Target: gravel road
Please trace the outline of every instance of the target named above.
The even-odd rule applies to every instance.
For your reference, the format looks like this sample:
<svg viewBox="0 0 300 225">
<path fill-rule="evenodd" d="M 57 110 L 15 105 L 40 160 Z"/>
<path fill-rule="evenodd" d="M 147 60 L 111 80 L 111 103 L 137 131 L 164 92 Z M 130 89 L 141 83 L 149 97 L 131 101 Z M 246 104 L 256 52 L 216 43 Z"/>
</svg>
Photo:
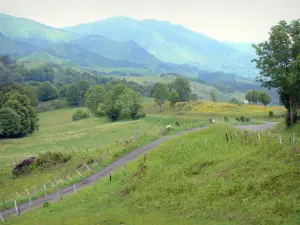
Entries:
<svg viewBox="0 0 300 225">
<path fill-rule="evenodd" d="M 184 134 L 192 132 L 201 130 L 207 128 L 207 126 L 203 126 L 205 127 L 200 127 L 188 129 L 179 132 L 162 138 L 151 142 L 129 153 L 106 167 L 92 175 L 77 183 L 76 184 L 76 188 L 77 190 L 84 187 L 91 185 L 97 181 L 109 175 L 113 171 L 127 163 L 136 159 L 140 156 L 153 149 L 170 139 L 180 136 Z M 46 202 L 53 202 L 58 201 L 64 196 L 74 193 L 73 186 L 70 186 L 60 190 L 58 195 L 57 193 L 50 194 L 47 196 L 39 198 L 35 200 L 32 200 L 31 206 L 30 208 L 29 202 L 23 204 L 19 206 L 20 212 L 22 214 L 29 211 L 33 208 L 40 207 Z M 244 130 L 250 130 L 263 131 L 268 129 L 277 124 L 273 122 L 268 122 L 264 124 L 254 125 L 235 125 L 234 127 Z M 15 208 L 11 208 L 0 212 L 4 219 L 5 218 L 16 214 Z"/>
</svg>

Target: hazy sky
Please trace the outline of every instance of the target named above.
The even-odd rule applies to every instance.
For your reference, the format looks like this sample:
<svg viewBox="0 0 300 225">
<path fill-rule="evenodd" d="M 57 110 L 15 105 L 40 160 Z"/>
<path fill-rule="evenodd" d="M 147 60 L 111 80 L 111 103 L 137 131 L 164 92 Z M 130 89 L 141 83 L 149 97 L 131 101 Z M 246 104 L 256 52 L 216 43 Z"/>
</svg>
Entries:
<svg viewBox="0 0 300 225">
<path fill-rule="evenodd" d="M 92 0 L 0 0 L 0 12 L 6 13 L 15 16 L 32 19 L 45 24 L 56 27 L 62 27 L 99 20 L 115 16 L 127 16 L 139 19 L 153 19 L 170 21 L 172 23 L 180 24 L 194 31 L 201 32 L 220 40 L 243 42 L 248 41 L 259 41 L 267 38 L 268 32 L 271 26 L 276 24 L 280 20 L 300 19 L 300 0 L 194 0 Z"/>
</svg>

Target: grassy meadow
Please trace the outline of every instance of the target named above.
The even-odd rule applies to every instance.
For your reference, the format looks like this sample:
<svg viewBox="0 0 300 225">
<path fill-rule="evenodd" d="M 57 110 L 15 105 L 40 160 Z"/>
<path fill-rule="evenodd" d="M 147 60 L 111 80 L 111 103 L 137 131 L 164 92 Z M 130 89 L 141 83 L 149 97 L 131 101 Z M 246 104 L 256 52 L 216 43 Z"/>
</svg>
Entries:
<svg viewBox="0 0 300 225">
<path fill-rule="evenodd" d="M 236 130 L 227 125 L 217 124 L 198 132 L 194 132 L 171 140 L 147 154 L 146 162 L 143 157 L 127 165 L 127 177 L 121 168 L 112 174 L 113 178 L 111 184 L 108 178 L 80 191 L 75 195 L 68 196 L 56 203 L 50 203 L 49 206 L 34 210 L 20 217 L 15 217 L 5 223 L 10 224 L 109 224 L 113 225 L 122 224 L 141 224 L 145 225 L 162 224 L 262 224 L 300 224 L 300 211 L 299 199 L 300 183 L 299 179 L 300 169 L 300 151 L 293 150 L 289 132 L 282 133 L 283 147 L 281 152 L 277 135 L 272 136 L 269 143 L 267 135 L 253 132 L 247 133 Z M 228 133 L 229 141 L 225 140 Z M 184 146 L 180 145 L 184 140 Z M 299 141 L 297 135 L 297 146 Z"/>
<path fill-rule="evenodd" d="M 45 184 L 50 187 L 57 179 L 62 179 L 65 183 L 59 185 L 68 185 L 67 176 L 74 177 L 73 183 L 81 177 L 74 171 L 77 169 L 85 170 L 86 168 L 80 165 L 97 161 L 100 165 L 95 170 L 102 168 L 128 152 L 136 148 L 160 137 L 160 129 L 165 128 L 167 124 L 172 124 L 174 128 L 171 132 L 175 132 L 184 129 L 208 124 L 208 117 L 215 116 L 217 123 L 224 123 L 224 115 L 228 116 L 230 124 L 239 124 L 234 117 L 245 116 L 249 116 L 253 119 L 248 123 L 262 123 L 266 120 L 276 120 L 278 115 L 275 111 L 283 108 L 278 107 L 271 107 L 244 105 L 239 106 L 227 103 L 214 103 L 206 101 L 200 101 L 188 103 L 178 103 L 174 111 L 170 107 L 167 103 L 164 107 L 164 112 L 160 113 L 158 108 L 153 101 L 153 99 L 145 98 L 144 101 L 145 110 L 148 115 L 144 119 L 133 121 L 121 121 L 112 123 L 105 118 L 96 118 L 92 117 L 88 119 L 72 122 L 72 113 L 76 111 L 76 108 L 67 108 L 41 113 L 39 114 L 40 122 L 40 129 L 36 132 L 28 137 L 19 139 L 8 139 L 0 141 L 0 194 L 5 196 L 6 203 L 0 202 L 0 208 L 4 208 L 11 207 L 14 199 L 21 201 L 27 200 L 27 193 L 26 189 L 33 195 L 37 196 L 41 193 L 35 193 L 36 189 L 40 188 Z M 57 164 L 53 166 L 42 169 L 35 169 L 29 174 L 16 177 L 11 174 L 14 164 L 31 155 L 36 156 L 46 152 L 61 152 L 64 154 L 72 156 L 71 160 L 64 164 Z M 268 110 L 273 110 L 275 114 L 274 118 L 268 118 Z M 141 136 L 138 140 L 127 142 L 137 135 Z M 180 125 L 179 127 L 174 126 L 177 120 Z"/>
</svg>

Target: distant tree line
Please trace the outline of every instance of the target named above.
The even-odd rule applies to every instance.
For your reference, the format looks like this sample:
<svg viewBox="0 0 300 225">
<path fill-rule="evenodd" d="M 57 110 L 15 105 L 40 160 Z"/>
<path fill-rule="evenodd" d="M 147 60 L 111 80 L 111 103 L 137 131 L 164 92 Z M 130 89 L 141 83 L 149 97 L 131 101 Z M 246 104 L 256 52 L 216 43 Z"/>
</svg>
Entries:
<svg viewBox="0 0 300 225">
<path fill-rule="evenodd" d="M 162 107 L 168 99 L 170 103 L 170 105 L 174 110 L 175 104 L 178 102 L 186 102 L 191 100 L 191 93 L 191 89 L 189 81 L 185 78 L 180 76 L 177 76 L 175 80 L 169 84 L 168 85 L 163 83 L 158 83 L 153 87 L 152 96 L 155 100 L 160 109 L 160 112 L 162 112 Z M 193 96 L 192 95 L 193 99 L 195 99 L 195 96 Z"/>
<path fill-rule="evenodd" d="M 270 104 L 270 103 L 272 99 L 270 95 L 267 91 L 262 91 L 250 90 L 246 93 L 245 98 L 249 103 L 251 103 L 255 104 L 260 103 L 266 106 L 266 105 Z"/>
</svg>

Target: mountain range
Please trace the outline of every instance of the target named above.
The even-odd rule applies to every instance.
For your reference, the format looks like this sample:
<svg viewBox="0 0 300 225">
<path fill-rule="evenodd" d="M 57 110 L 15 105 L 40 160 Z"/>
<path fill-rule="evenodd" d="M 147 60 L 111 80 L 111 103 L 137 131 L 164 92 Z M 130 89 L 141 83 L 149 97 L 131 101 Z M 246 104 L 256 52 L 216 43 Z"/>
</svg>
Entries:
<svg viewBox="0 0 300 225">
<path fill-rule="evenodd" d="M 197 74 L 201 71 L 219 71 L 238 75 L 250 78 L 256 76 L 256 71 L 250 60 L 255 56 L 249 52 L 239 50 L 232 45 L 220 42 L 203 34 L 194 32 L 180 25 L 174 25 L 168 22 L 152 20 L 147 20 L 139 21 L 131 18 L 123 17 L 117 17 L 80 25 L 58 29 L 27 19 L 15 17 L 0 13 L 0 55 L 7 54 L 16 56 L 21 62 L 32 61 L 36 61 L 58 63 L 68 63 L 95 69 L 104 68 L 115 68 L 115 70 L 122 68 L 137 69 L 142 68 L 156 73 L 171 72 L 179 72 L 186 75 Z"/>
</svg>

